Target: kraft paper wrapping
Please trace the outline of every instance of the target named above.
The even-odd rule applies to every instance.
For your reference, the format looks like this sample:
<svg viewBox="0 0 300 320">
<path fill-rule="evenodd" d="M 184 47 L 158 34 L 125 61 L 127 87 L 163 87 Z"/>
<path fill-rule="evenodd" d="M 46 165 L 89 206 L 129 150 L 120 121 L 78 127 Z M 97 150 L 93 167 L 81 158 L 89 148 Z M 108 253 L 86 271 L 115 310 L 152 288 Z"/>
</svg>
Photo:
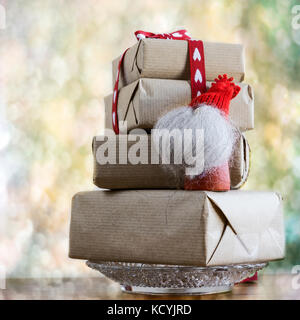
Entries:
<svg viewBox="0 0 300 320">
<path fill-rule="evenodd" d="M 85 259 L 96 262 L 105 261 L 135 262 L 144 263 L 207 266 L 260 262 L 282 259 L 285 253 L 285 243 L 281 197 L 274 192 L 240 191 L 217 192 L 173 190 L 124 190 L 120 191 L 100 190 L 96 191 L 78 193 L 73 198 L 70 231 L 69 257 L 79 259 Z"/>
<path fill-rule="evenodd" d="M 190 104 L 191 98 L 191 90 L 189 81 L 181 80 L 149 79 L 143 78 L 125 87 L 119 91 L 118 108 L 118 117 L 119 121 L 127 121 L 128 130 L 138 128 L 151 129 L 159 118 L 165 113 L 177 107 Z M 243 83 L 237 83 L 241 88 L 240 93 L 235 98 L 231 100 L 229 117 L 238 128 L 242 131 L 250 130 L 254 128 L 254 100 L 253 91 L 250 85 Z M 104 98 L 105 104 L 105 127 L 112 129 L 112 94 Z M 208 81 L 207 85 L 208 87 L 212 84 Z"/>
<path fill-rule="evenodd" d="M 177 165 L 155 164 L 151 164 L 151 137 L 149 134 L 145 148 L 148 152 L 147 164 L 120 164 L 120 154 L 126 158 L 131 147 L 139 138 L 135 136 L 134 141 L 128 141 L 128 136 L 123 135 L 115 136 L 116 140 L 116 164 L 100 164 L 97 160 L 97 149 L 107 141 L 103 136 L 94 137 L 93 142 L 94 168 L 93 177 L 93 181 L 95 185 L 101 188 L 114 189 L 184 189 L 184 167 Z M 249 146 L 243 134 L 236 144 L 230 163 L 230 167 L 231 189 L 239 189 L 245 182 L 249 173 Z M 126 151 L 119 147 L 119 138 L 126 139 L 127 146 Z M 144 141 L 141 142 L 144 146 Z"/>
<path fill-rule="evenodd" d="M 119 89 L 135 81 L 140 78 L 150 78 L 190 80 L 189 54 L 187 41 L 177 40 L 153 39 L 143 39 L 130 48 L 126 53 L 120 73 Z M 218 75 L 226 73 L 234 78 L 236 82 L 241 82 L 244 78 L 245 69 L 244 64 L 244 47 L 240 44 L 219 43 L 207 42 L 203 42 L 204 49 L 206 76 L 207 81 L 214 80 Z M 112 62 L 113 82 L 113 88 L 115 83 L 118 65 L 120 56 Z"/>
</svg>

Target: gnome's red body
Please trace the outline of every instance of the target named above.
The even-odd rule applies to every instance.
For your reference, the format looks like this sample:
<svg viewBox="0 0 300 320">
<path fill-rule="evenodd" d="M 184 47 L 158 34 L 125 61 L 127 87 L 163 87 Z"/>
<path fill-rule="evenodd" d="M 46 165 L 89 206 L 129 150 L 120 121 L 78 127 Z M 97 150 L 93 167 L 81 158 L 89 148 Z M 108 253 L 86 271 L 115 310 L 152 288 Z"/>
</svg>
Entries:
<svg viewBox="0 0 300 320">
<path fill-rule="evenodd" d="M 221 110 L 226 118 L 227 116 L 228 118 L 229 112 L 230 101 L 240 92 L 240 87 L 236 85 L 232 82 L 234 78 L 227 78 L 226 74 L 222 75 L 224 76 L 219 75 L 212 84 L 208 91 L 195 98 L 191 101 L 190 106 L 194 108 L 201 107 L 202 104 L 209 105 L 217 108 Z M 229 166 L 227 162 L 221 166 L 215 169 L 210 172 L 206 173 L 205 172 L 199 176 L 192 178 L 192 179 L 187 176 L 185 178 L 184 188 L 187 190 L 200 190 L 223 191 L 230 190 L 230 177 Z"/>
</svg>

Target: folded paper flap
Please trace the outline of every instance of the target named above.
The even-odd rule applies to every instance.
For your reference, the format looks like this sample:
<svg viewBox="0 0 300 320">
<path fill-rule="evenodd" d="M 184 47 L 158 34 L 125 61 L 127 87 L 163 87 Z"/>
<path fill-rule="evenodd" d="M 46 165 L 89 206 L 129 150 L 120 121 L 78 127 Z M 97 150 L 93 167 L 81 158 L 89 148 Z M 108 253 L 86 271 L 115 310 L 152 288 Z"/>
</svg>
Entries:
<svg viewBox="0 0 300 320">
<path fill-rule="evenodd" d="M 242 135 L 243 145 L 243 149 L 244 153 L 243 151 L 245 161 L 245 165 L 248 169 L 247 173 L 246 173 L 248 176 L 250 169 L 250 160 L 251 152 L 251 148 L 247 140 L 243 134 Z"/>
<path fill-rule="evenodd" d="M 235 98 L 231 100 L 229 114 L 230 118 L 233 118 L 240 125 L 240 129 L 244 131 L 246 129 L 254 129 L 254 103 L 252 91 L 252 87 L 245 83 L 238 83 L 241 89 L 239 93 Z"/>
<path fill-rule="evenodd" d="M 226 264 L 231 261 L 231 263 L 235 262 L 237 257 L 243 257 L 244 261 L 252 262 L 251 261 L 261 262 L 266 261 L 265 255 L 268 255 L 268 260 L 280 259 L 284 257 L 285 253 L 284 239 L 281 239 L 283 234 L 276 234 L 275 230 L 271 229 L 270 228 L 261 233 L 252 233 L 241 236 L 235 234 L 228 224 L 217 246 L 207 263 L 207 265 L 215 265 Z M 227 256 L 228 261 L 224 260 L 224 256 Z"/>
<path fill-rule="evenodd" d="M 274 252 L 276 252 L 277 256 L 281 256 L 284 257 L 285 253 L 285 240 L 283 236 L 282 238 L 282 233 L 280 233 L 276 231 L 273 229 L 269 228 L 267 231 L 270 239 L 273 241 L 274 248 Z"/>
<path fill-rule="evenodd" d="M 119 120 L 123 120 L 126 121 L 127 119 L 128 113 L 135 94 L 137 90 L 139 81 L 137 81 L 133 83 L 126 87 L 126 90 L 124 90 L 120 91 L 120 100 L 125 104 L 121 107 L 123 108 L 118 108 L 118 117 L 120 113 L 120 117 Z M 134 107 L 132 103 L 132 108 L 134 109 Z M 134 115 L 135 114 L 135 110 L 132 111 L 134 111 Z M 122 113 L 123 111 L 123 115 Z"/>
<path fill-rule="evenodd" d="M 138 44 L 135 56 L 135 66 L 140 75 L 142 76 L 144 60 L 144 56 L 143 54 L 144 50 L 140 48 L 145 46 L 144 40 L 147 40 L 145 39 L 141 39 Z M 132 71 L 134 69 L 133 67 Z"/>
<path fill-rule="evenodd" d="M 246 86 L 243 86 L 243 91 L 242 89 L 239 93 L 244 101 L 245 103 L 249 103 L 253 101 L 254 100 L 253 96 L 253 92 L 251 91 L 253 91 L 251 86 L 247 84 Z"/>
<path fill-rule="evenodd" d="M 247 140 L 243 134 L 241 134 L 238 142 L 235 149 L 234 150 L 232 157 L 230 161 L 230 166 L 233 168 L 230 173 L 231 177 L 231 188 L 232 190 L 236 190 L 242 187 L 246 182 L 249 176 L 250 170 L 250 158 L 251 150 L 249 144 Z M 237 170 L 233 169 L 237 168 Z"/>
<path fill-rule="evenodd" d="M 126 52 L 124 59 L 124 61 L 121 66 L 120 73 L 121 82 L 128 81 L 124 80 L 124 79 L 126 75 L 125 72 L 125 65 L 127 65 L 131 68 L 129 68 L 130 72 L 133 73 L 135 77 L 139 77 L 141 74 L 141 67 L 139 64 L 139 54 L 141 51 L 140 49 L 141 41 L 140 41 L 134 45 L 131 49 Z M 117 71 L 120 59 L 121 59 L 122 55 L 121 55 L 113 61 L 113 71 L 114 69 L 116 75 Z M 130 79 L 133 75 L 131 73 L 131 76 L 128 80 L 131 82 Z"/>
<path fill-rule="evenodd" d="M 213 208 L 214 214 L 216 213 L 220 216 L 223 223 L 222 233 L 219 236 L 217 243 L 215 243 L 213 251 L 209 252 L 208 253 L 207 258 L 208 258 L 207 262 L 208 266 L 210 262 L 214 259 L 215 259 L 215 253 L 220 251 L 220 247 L 223 247 L 224 243 L 224 238 L 228 238 L 228 233 L 232 234 L 231 235 L 230 238 L 235 238 L 233 239 L 238 240 L 239 246 L 241 248 L 249 255 L 250 251 L 246 244 L 241 238 L 238 233 L 228 219 L 220 207 L 208 196 L 208 199 L 211 203 L 211 208 Z M 216 219 L 216 217 L 213 218 Z M 212 240 L 211 238 L 210 241 Z"/>
<path fill-rule="evenodd" d="M 208 258 L 209 258 L 206 263 L 208 265 L 224 265 L 230 263 L 237 263 L 236 256 L 243 257 L 244 261 L 256 261 L 257 257 L 250 258 L 252 255 L 250 250 L 245 244 L 245 242 L 240 239 L 232 229 L 229 225 L 225 225 L 224 231 L 221 236 L 220 240 L 212 253 Z"/>
<path fill-rule="evenodd" d="M 282 216 L 281 212 L 282 206 L 280 197 L 275 192 L 239 192 L 238 198 L 234 191 L 232 191 L 229 197 L 223 193 L 207 192 L 207 196 L 215 208 L 215 212 L 224 216 L 226 220 L 224 223 L 224 230 L 215 246 L 214 250 L 209 253 L 207 263 L 209 265 L 214 265 L 227 262 L 223 260 L 223 255 L 230 256 L 233 262 L 236 256 L 244 256 L 245 260 L 251 261 L 263 259 L 265 252 L 269 252 L 271 258 L 284 257 L 284 237 Z M 251 198 L 255 198 L 261 204 L 252 208 Z M 234 196 L 238 201 L 232 202 Z M 228 248 L 231 243 L 230 251 Z"/>
<path fill-rule="evenodd" d="M 203 214 L 205 218 L 205 227 L 207 231 L 206 234 L 206 251 L 205 253 L 206 261 L 207 266 L 215 254 L 215 252 L 219 246 L 222 239 L 225 231 L 228 225 L 228 220 L 217 206 L 206 196 L 204 210 Z M 215 214 L 210 215 L 211 211 Z"/>
<path fill-rule="evenodd" d="M 140 40 L 136 46 L 136 49 L 133 55 L 134 58 L 131 66 L 131 70 L 132 72 L 135 68 L 136 67 L 138 73 L 141 74 L 141 68 L 142 68 L 141 64 L 143 60 L 143 57 L 139 57 L 142 56 L 138 53 L 141 52 L 140 47 L 142 45 L 142 41 Z"/>
<path fill-rule="evenodd" d="M 140 41 L 134 45 L 127 51 L 125 55 L 123 64 L 121 65 L 120 72 L 120 81 L 119 88 L 122 87 L 122 83 L 132 82 L 131 79 L 133 77 L 137 78 L 139 77 L 141 72 L 140 68 L 138 61 L 138 56 L 141 51 L 140 49 L 141 41 Z M 113 60 L 112 64 L 113 76 L 113 89 L 117 75 L 119 62 L 122 56 L 121 54 L 120 56 Z M 130 74 L 126 74 L 125 69 L 125 65 L 129 66 L 129 68 Z M 129 76 L 128 78 L 127 80 L 127 76 Z"/>
<path fill-rule="evenodd" d="M 92 153 L 94 154 L 96 150 L 96 144 L 95 146 L 97 137 L 95 135 L 92 140 Z"/>
<path fill-rule="evenodd" d="M 118 121 L 127 121 L 130 123 L 138 124 L 137 113 L 139 111 L 134 108 L 133 100 L 136 94 L 138 86 L 139 80 L 137 80 L 119 91 L 119 104 L 117 114 L 118 112 Z M 112 129 L 112 104 L 113 94 L 104 97 L 105 107 L 105 127 Z"/>
<path fill-rule="evenodd" d="M 244 147 L 243 152 L 244 156 L 245 166 L 244 165 L 245 170 L 243 170 L 243 176 L 242 183 L 237 187 L 241 187 L 247 180 L 248 179 L 251 167 L 250 156 L 251 158 L 251 148 L 247 140 L 243 134 L 243 145 Z"/>
<path fill-rule="evenodd" d="M 226 217 L 236 234 L 240 235 L 254 233 L 259 233 L 264 231 L 271 226 L 272 221 L 278 217 L 278 210 L 281 210 L 281 202 L 277 194 L 273 192 L 257 192 L 253 191 L 243 192 L 239 191 L 239 192 L 233 190 L 230 194 L 214 192 L 206 192 L 209 199 L 214 202 Z M 255 196 L 255 205 L 253 205 L 253 199 Z"/>
</svg>

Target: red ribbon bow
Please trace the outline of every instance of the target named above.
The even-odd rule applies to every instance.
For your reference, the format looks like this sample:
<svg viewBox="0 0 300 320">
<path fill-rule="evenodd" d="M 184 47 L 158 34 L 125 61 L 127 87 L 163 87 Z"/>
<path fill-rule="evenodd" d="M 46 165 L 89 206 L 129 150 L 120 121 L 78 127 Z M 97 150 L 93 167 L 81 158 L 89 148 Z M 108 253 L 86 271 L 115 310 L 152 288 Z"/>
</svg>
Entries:
<svg viewBox="0 0 300 320">
<path fill-rule="evenodd" d="M 143 31 L 139 30 L 134 33 L 138 41 L 145 38 L 163 39 L 180 40 L 184 40 L 188 41 L 189 51 L 190 70 L 191 78 L 191 99 L 193 99 L 206 91 L 206 83 L 205 68 L 204 55 L 203 42 L 200 40 L 192 40 L 185 29 L 183 29 L 169 33 L 165 33 L 157 34 Z M 116 134 L 119 134 L 118 116 L 117 114 L 118 96 L 119 92 L 118 91 L 119 79 L 121 66 L 128 48 L 122 55 L 118 65 L 116 80 L 114 87 L 112 105 L 112 121 L 113 129 Z"/>
<path fill-rule="evenodd" d="M 146 38 L 166 39 L 179 40 L 187 40 L 191 39 L 191 38 L 188 33 L 185 29 L 180 30 L 170 33 L 165 33 L 157 34 L 149 32 L 147 32 L 139 30 L 135 32 L 135 35 L 137 39 L 138 40 Z"/>
</svg>

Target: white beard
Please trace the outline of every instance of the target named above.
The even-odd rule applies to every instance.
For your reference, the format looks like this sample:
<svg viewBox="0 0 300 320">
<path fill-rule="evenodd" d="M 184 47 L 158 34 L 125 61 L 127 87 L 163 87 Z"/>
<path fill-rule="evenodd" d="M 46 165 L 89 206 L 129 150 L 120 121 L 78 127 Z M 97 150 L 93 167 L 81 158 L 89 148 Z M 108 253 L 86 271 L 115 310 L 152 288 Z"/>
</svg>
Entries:
<svg viewBox="0 0 300 320">
<path fill-rule="evenodd" d="M 197 129 L 203 129 L 204 139 L 204 166 L 203 175 L 226 163 L 230 160 L 236 140 L 240 133 L 239 132 L 224 115 L 219 109 L 205 104 L 203 104 L 198 107 L 194 108 L 187 106 L 177 108 L 167 113 L 158 120 L 154 129 L 166 129 L 170 131 L 177 129 L 183 134 L 185 129 L 192 129 L 192 141 L 188 141 L 188 144 L 191 144 L 192 154 L 190 155 L 185 155 L 185 159 L 182 159 L 182 164 L 188 163 L 191 164 L 196 155 L 196 137 L 195 133 Z M 174 154 L 175 147 L 183 147 L 178 145 L 181 140 L 175 139 L 170 143 L 171 154 Z M 160 150 L 160 145 L 154 145 L 156 151 Z M 161 148 L 167 148 L 163 144 Z M 158 141 L 155 138 L 153 142 Z M 203 154 L 200 155 L 203 159 Z"/>
</svg>

